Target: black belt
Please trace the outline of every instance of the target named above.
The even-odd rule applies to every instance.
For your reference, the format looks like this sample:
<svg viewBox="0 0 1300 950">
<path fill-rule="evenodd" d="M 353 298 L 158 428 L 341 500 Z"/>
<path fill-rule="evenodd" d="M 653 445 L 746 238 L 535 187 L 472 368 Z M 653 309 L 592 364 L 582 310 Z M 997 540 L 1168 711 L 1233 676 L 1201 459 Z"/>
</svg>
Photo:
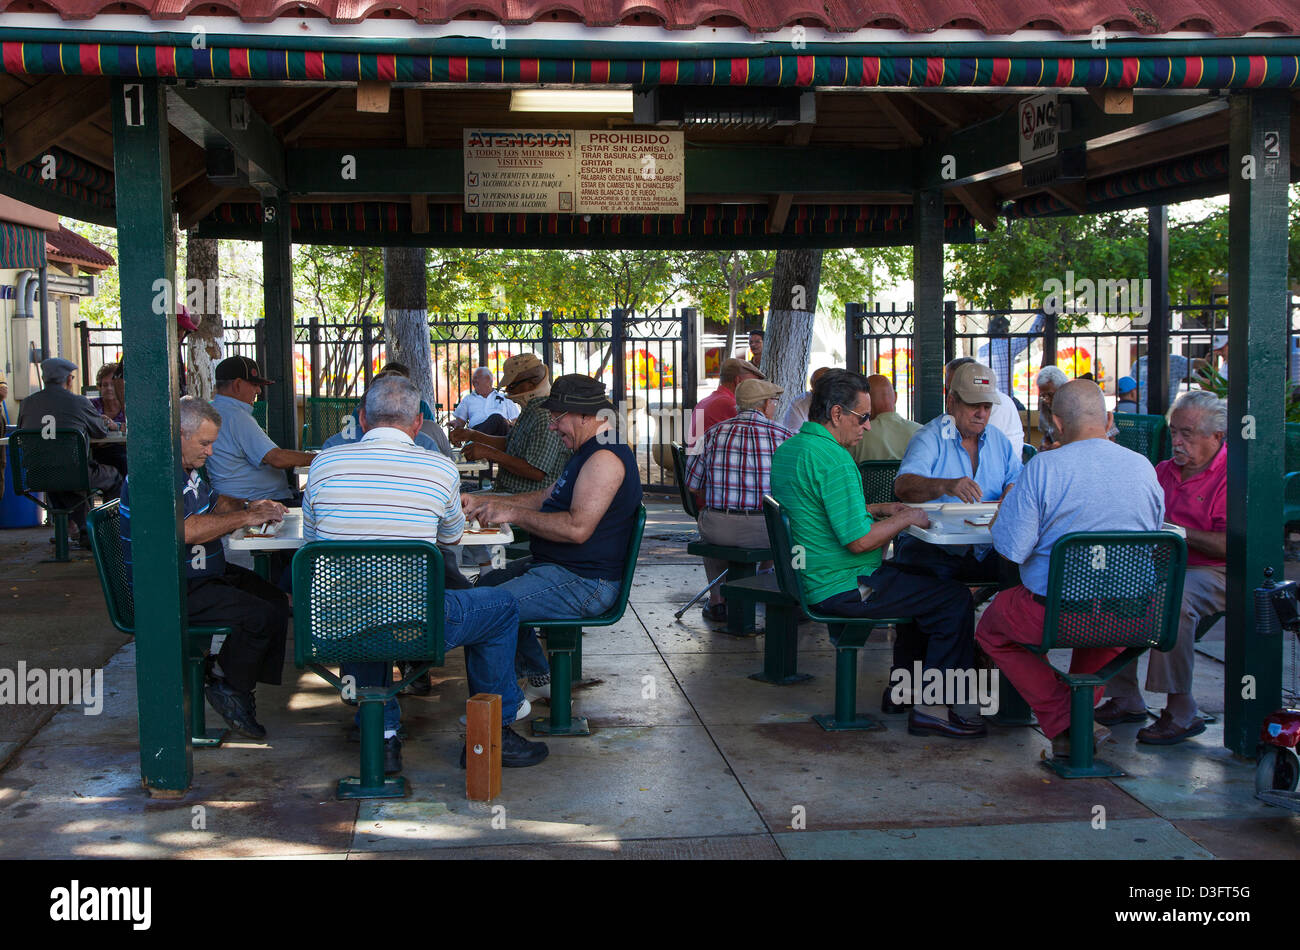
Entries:
<svg viewBox="0 0 1300 950">
<path fill-rule="evenodd" d="M 764 512 L 760 509 L 720 508 L 709 507 L 705 509 L 712 512 L 731 514 L 754 515 L 760 515 Z"/>
</svg>

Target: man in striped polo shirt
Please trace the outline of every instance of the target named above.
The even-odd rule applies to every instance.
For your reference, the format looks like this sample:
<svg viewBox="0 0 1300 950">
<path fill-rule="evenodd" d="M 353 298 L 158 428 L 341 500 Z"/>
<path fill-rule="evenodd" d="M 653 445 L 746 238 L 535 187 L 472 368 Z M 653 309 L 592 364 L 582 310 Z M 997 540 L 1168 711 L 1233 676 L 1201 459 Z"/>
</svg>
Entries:
<svg viewBox="0 0 1300 950">
<path fill-rule="evenodd" d="M 363 401 L 366 430 L 360 441 L 320 452 L 310 470 L 303 500 L 303 535 L 305 541 L 419 539 L 455 545 L 466 524 L 459 497 L 460 475 L 451 459 L 418 447 L 413 440 L 422 425 L 418 391 L 408 378 L 391 376 L 374 380 Z M 507 590 L 475 589 L 445 591 L 444 640 L 447 648 L 465 647 L 469 693 L 495 693 L 502 697 L 502 764 L 508 767 L 532 766 L 547 757 L 546 744 L 525 740 L 510 728 L 524 699 L 513 671 L 519 618 L 516 600 Z M 389 773 L 401 772 L 400 711 L 396 698 L 387 703 L 384 710 L 385 770 Z M 392 680 L 392 662 L 344 664 L 342 673 L 354 675 L 357 686 L 389 685 Z"/>
</svg>

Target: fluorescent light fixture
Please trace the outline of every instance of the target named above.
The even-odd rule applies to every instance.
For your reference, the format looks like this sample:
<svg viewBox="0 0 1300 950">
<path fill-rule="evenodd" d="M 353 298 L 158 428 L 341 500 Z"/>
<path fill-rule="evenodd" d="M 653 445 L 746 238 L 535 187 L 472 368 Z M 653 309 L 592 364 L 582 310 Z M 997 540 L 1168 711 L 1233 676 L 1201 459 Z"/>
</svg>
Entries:
<svg viewBox="0 0 1300 950">
<path fill-rule="evenodd" d="M 630 90 L 532 89 L 516 89 L 511 92 L 510 111 L 520 112 L 571 113 L 599 113 L 608 114 L 633 112 L 633 94 Z"/>
</svg>

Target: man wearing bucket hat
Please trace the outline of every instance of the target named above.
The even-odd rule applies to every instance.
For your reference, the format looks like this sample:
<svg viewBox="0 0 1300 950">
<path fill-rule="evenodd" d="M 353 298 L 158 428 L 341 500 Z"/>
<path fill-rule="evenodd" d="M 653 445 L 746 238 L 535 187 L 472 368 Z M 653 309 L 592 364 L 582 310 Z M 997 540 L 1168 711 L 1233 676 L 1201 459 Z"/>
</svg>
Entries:
<svg viewBox="0 0 1300 950">
<path fill-rule="evenodd" d="M 206 468 L 213 488 L 220 494 L 239 499 L 272 499 L 284 502 L 293 499 L 295 492 L 290 489 L 285 473 L 298 466 L 310 466 L 315 454 L 278 447 L 253 418 L 253 404 L 265 386 L 272 385 L 272 381 L 262 377 L 257 363 L 248 357 L 234 356 L 220 362 L 215 371 L 215 394 L 211 403 L 223 419 L 219 434 Z"/>
<path fill-rule="evenodd" d="M 626 557 L 626 547 L 642 497 L 641 479 L 633 452 L 610 428 L 609 420 L 614 410 L 602 382 L 577 373 L 559 377 L 540 407 L 549 413 L 549 429 L 558 435 L 572 454 L 554 485 L 522 495 L 462 495 L 467 516 L 489 523 L 509 523 L 523 528 L 531 534 L 530 555 L 479 578 L 479 586 L 501 586 L 516 596 L 522 623 L 546 618 L 595 616 L 609 609 L 618 598 Z M 534 697 L 549 693 L 549 665 L 535 635 L 530 631 L 520 639 L 520 674 L 529 676 Z"/>
</svg>

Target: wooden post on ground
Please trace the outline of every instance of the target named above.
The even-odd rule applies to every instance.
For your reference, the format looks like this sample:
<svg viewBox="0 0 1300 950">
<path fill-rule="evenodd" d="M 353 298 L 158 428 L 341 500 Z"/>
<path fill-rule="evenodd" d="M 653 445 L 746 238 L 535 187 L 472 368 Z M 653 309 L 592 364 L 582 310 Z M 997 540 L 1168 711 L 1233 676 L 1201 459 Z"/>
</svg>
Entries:
<svg viewBox="0 0 1300 950">
<path fill-rule="evenodd" d="M 501 696 L 496 694 L 478 693 L 467 700 L 466 765 L 466 798 L 472 801 L 489 801 L 499 796 L 501 789 Z"/>
</svg>

